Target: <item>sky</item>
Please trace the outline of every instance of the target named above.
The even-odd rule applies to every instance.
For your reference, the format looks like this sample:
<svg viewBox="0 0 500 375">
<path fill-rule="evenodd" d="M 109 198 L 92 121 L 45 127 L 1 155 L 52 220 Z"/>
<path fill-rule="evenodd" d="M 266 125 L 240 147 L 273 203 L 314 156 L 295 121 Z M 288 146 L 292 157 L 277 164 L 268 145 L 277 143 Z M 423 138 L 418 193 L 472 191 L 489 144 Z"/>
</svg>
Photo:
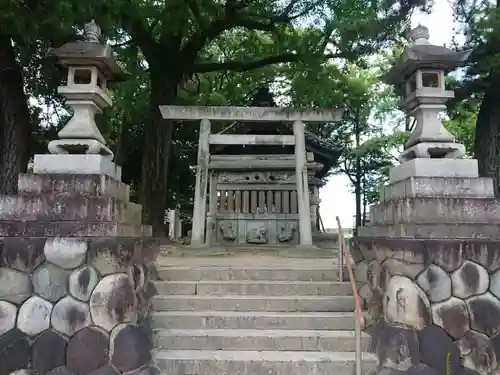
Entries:
<svg viewBox="0 0 500 375">
<path fill-rule="evenodd" d="M 333 176 L 320 191 L 320 197 L 321 201 L 320 208 L 320 212 L 325 228 L 332 228 L 337 227 L 335 217 L 338 215 L 344 228 L 352 227 L 354 225 L 355 205 L 355 198 L 349 183 L 348 176 Z M 430 35 L 430 43 L 438 45 L 446 44 L 450 42 L 453 35 L 453 16 L 451 7 L 448 1 L 444 0 L 437 0 L 430 15 L 419 13 L 414 15 L 412 19 L 412 27 L 416 27 L 420 24 L 428 28 Z"/>
</svg>

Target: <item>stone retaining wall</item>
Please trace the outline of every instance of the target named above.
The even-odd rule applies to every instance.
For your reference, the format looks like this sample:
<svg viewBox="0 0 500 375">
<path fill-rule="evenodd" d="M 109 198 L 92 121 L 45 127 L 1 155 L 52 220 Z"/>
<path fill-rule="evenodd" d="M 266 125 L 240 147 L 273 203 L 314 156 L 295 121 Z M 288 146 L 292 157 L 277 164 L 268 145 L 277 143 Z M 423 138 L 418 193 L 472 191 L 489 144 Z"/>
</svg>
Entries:
<svg viewBox="0 0 500 375">
<path fill-rule="evenodd" d="M 500 290 L 500 241 L 483 239 L 461 240 L 420 239 L 359 237 L 352 240 L 352 251 L 356 266 L 356 280 L 362 284 L 359 290 L 365 307 L 373 319 L 373 324 L 366 329 L 372 336 L 372 351 L 378 355 L 380 362 L 379 374 L 418 374 L 433 375 L 500 374 Z"/>
<path fill-rule="evenodd" d="M 20 177 L 20 196 L 0 198 L 0 235 L 6 236 L 0 238 L 0 375 L 19 374 L 56 375 L 107 375 L 124 373 L 145 375 L 157 371 L 152 365 L 152 333 L 149 327 L 149 313 L 151 300 L 156 292 L 153 282 L 156 276 L 153 263 L 159 250 L 158 242 L 150 237 L 142 237 L 143 228 L 137 206 L 129 202 L 126 185 L 100 176 L 33 175 Z M 129 237 L 103 233 L 103 221 L 108 226 L 121 225 L 125 228 L 140 228 L 139 233 L 129 232 Z M 39 237 L 30 232 L 9 236 L 11 228 L 21 226 L 31 219 Z M 63 236 L 60 230 L 55 232 L 47 228 L 66 228 L 70 232 Z M 102 207 L 102 200 L 115 200 L 109 208 Z M 85 226 L 85 234 L 78 233 Z"/>
</svg>

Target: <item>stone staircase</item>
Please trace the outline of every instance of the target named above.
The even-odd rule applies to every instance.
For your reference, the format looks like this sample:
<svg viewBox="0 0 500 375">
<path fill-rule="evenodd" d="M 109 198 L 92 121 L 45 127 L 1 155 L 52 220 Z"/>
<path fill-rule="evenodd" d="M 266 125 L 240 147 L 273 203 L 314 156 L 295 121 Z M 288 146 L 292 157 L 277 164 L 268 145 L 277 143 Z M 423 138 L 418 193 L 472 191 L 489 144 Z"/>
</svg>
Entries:
<svg viewBox="0 0 500 375">
<path fill-rule="evenodd" d="M 157 282 L 158 293 L 153 302 L 153 323 L 155 343 L 155 360 L 164 373 L 170 375 L 265 375 L 333 375 L 355 375 L 354 300 L 349 282 L 339 282 L 339 273 L 332 259 L 295 259 L 272 256 L 247 255 L 234 257 L 180 258 L 165 258 L 159 261 L 159 276 L 162 281 Z M 375 357 L 364 352 L 364 374 L 375 367 Z M 366 350 L 369 343 L 368 336 L 362 335 L 362 349 Z"/>
</svg>

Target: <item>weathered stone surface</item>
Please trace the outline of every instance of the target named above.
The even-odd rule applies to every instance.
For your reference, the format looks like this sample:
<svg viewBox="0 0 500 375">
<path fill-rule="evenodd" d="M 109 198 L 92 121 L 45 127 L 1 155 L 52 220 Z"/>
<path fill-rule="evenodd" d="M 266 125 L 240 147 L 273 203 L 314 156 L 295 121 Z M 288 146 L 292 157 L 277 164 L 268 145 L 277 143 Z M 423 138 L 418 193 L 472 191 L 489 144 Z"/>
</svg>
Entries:
<svg viewBox="0 0 500 375">
<path fill-rule="evenodd" d="M 69 278 L 69 291 L 72 296 L 79 300 L 84 301 L 89 301 L 92 292 L 95 287 L 99 281 L 100 277 L 98 273 L 94 267 L 88 265 L 84 265 L 84 266 L 72 272 Z"/>
<path fill-rule="evenodd" d="M 75 238 L 65 237 L 47 238 L 44 249 L 46 259 L 53 264 L 65 269 L 71 270 L 80 266 L 84 261 L 86 256 L 88 245 L 86 240 Z"/>
<path fill-rule="evenodd" d="M 498 332 L 500 331 L 500 319 L 497 318 L 500 316 L 500 301 L 490 293 L 485 293 L 485 294 L 469 298 L 466 301 L 470 315 L 470 324 L 472 329 L 485 334 L 490 337 L 494 336 Z"/>
<path fill-rule="evenodd" d="M 436 240 L 434 241 L 429 241 L 427 246 L 431 263 L 433 263 L 439 266 L 448 272 L 452 272 L 459 268 L 462 264 L 465 258 L 464 249 L 463 244 L 460 242 L 444 240 Z"/>
<path fill-rule="evenodd" d="M 453 272 L 451 276 L 453 295 L 463 299 L 476 295 L 484 293 L 487 291 L 489 283 L 489 278 L 488 273 L 485 268 L 478 264 L 470 261 L 465 261 L 457 270 Z"/>
<path fill-rule="evenodd" d="M 21 305 L 17 319 L 17 327 L 23 332 L 30 336 L 35 336 L 42 332 L 50 327 L 50 316 L 52 311 L 53 305 L 49 302 L 37 296 L 32 296 Z"/>
<path fill-rule="evenodd" d="M 458 370 L 457 375 L 483 375 L 476 371 L 468 368 L 462 367 Z M 490 375 L 492 374 L 487 374 Z"/>
<path fill-rule="evenodd" d="M 425 291 L 431 303 L 432 302 L 440 302 L 445 300 L 451 297 L 452 290 L 451 289 L 451 281 L 447 273 L 443 269 L 436 265 L 430 265 L 418 276 L 417 281 L 418 285 Z"/>
<path fill-rule="evenodd" d="M 456 374 L 461 364 L 460 351 L 451 338 L 443 329 L 435 325 L 430 325 L 418 333 L 421 355 L 421 361 L 436 370 L 440 374 Z"/>
<path fill-rule="evenodd" d="M 379 290 L 374 290 L 372 291 L 373 293 L 371 298 L 367 303 L 367 309 L 371 317 L 375 319 L 377 319 L 383 316 L 383 297 L 384 297 L 383 293 Z"/>
<path fill-rule="evenodd" d="M 434 304 L 431 306 L 433 317 L 433 322 L 444 329 L 447 333 L 455 339 L 460 339 L 470 330 L 469 321 L 469 313 L 465 302 L 457 298 L 453 297 L 446 301 Z"/>
<path fill-rule="evenodd" d="M 477 240 L 467 240 L 465 243 L 465 258 L 479 264 L 485 268 L 490 272 L 500 269 L 500 241 L 493 241 L 485 240 L 487 241 Z"/>
<path fill-rule="evenodd" d="M 160 369 L 158 367 L 154 366 L 147 366 L 142 368 L 141 368 L 134 371 L 128 372 L 127 371 L 127 375 L 159 375 L 162 373 Z"/>
<path fill-rule="evenodd" d="M 152 347 L 150 341 L 144 332 L 141 331 L 138 327 L 126 324 L 122 324 L 114 328 L 110 337 L 110 351 L 111 363 L 122 372 L 128 372 L 136 370 L 149 364 L 151 360 L 151 353 Z"/>
<path fill-rule="evenodd" d="M 109 337 L 104 331 L 96 327 L 86 327 L 79 331 L 69 340 L 66 352 L 66 367 L 72 372 L 77 375 L 84 375 L 106 365 L 108 361 L 108 353 L 109 345 L 108 341 Z"/>
<path fill-rule="evenodd" d="M 67 340 L 63 336 L 56 332 L 50 329 L 43 332 L 38 336 L 36 338 L 33 343 L 33 369 L 39 374 L 44 374 L 49 371 L 65 365 L 65 353 L 67 344 Z"/>
<path fill-rule="evenodd" d="M 2 239 L 3 245 L 3 260 L 5 265 L 9 267 L 23 272 L 30 273 L 35 268 L 43 262 L 45 258 L 43 250 L 45 242 L 45 238 L 34 238 L 12 237 L 6 237 Z"/>
<path fill-rule="evenodd" d="M 34 292 L 45 299 L 53 302 L 57 301 L 66 295 L 68 291 L 68 272 L 50 263 L 45 263 L 37 268 L 33 274 L 33 282 Z"/>
<path fill-rule="evenodd" d="M 389 258 L 384 261 L 383 265 L 387 268 L 392 275 L 406 276 L 413 279 L 424 269 L 424 264 L 413 264 L 405 262 L 405 261 L 394 258 Z"/>
<path fill-rule="evenodd" d="M 30 280 L 28 275 L 5 267 L 1 267 L 0 270 L 0 299 L 8 301 L 14 303 L 19 304 L 26 300 L 32 293 L 32 288 Z"/>
<path fill-rule="evenodd" d="M 64 366 L 53 369 L 44 375 L 75 375 L 65 367 Z"/>
<path fill-rule="evenodd" d="M 441 375 L 436 370 L 429 366 L 423 363 L 421 363 L 414 366 L 413 366 L 407 371 L 405 375 Z"/>
<path fill-rule="evenodd" d="M 368 262 L 364 261 L 360 261 L 356 266 L 355 271 L 355 280 L 360 283 L 364 283 L 368 282 Z"/>
<path fill-rule="evenodd" d="M 81 329 L 92 324 L 92 319 L 91 319 L 89 306 L 85 303 L 77 300 L 72 297 L 68 296 L 65 297 L 55 304 L 52 314 L 51 319 L 52 326 L 58 331 L 68 336 L 72 336 L 76 332 Z"/>
<path fill-rule="evenodd" d="M 373 293 L 368 283 L 365 283 L 359 288 L 358 293 L 361 300 L 362 305 L 363 303 L 363 308 L 367 308 L 368 301 L 372 298 L 373 294 Z"/>
<path fill-rule="evenodd" d="M 387 325 L 384 330 L 379 331 L 380 337 L 378 338 L 377 353 L 381 366 L 398 370 L 405 371 L 414 365 L 420 363 L 420 355 L 418 337 L 416 333 L 413 329 Z"/>
<path fill-rule="evenodd" d="M 497 367 L 497 361 L 495 352 L 491 340 L 485 335 L 475 331 L 469 331 L 464 337 L 457 341 L 457 344 L 461 352 L 463 360 L 463 366 L 477 371 L 482 374 L 491 371 Z"/>
<path fill-rule="evenodd" d="M 32 375 L 33 373 L 34 372 L 30 369 L 20 369 L 11 373 L 10 375 Z"/>
<path fill-rule="evenodd" d="M 106 365 L 91 372 L 87 375 L 120 375 L 120 373 L 114 366 L 110 365 Z"/>
<path fill-rule="evenodd" d="M 368 284 L 369 284 L 371 288 L 379 288 L 380 286 L 380 279 L 382 271 L 381 262 L 377 260 L 373 260 L 369 263 L 368 268 L 367 274 Z"/>
<path fill-rule="evenodd" d="M 137 304 L 137 300 L 129 276 L 123 273 L 106 276 L 99 282 L 92 293 L 90 300 L 90 309 L 92 318 L 95 324 L 103 328 L 110 332 L 116 325 L 129 322 L 134 320 Z"/>
<path fill-rule="evenodd" d="M 407 277 L 395 275 L 390 279 L 384 299 L 384 310 L 386 319 L 390 322 L 408 325 L 416 329 L 422 329 L 431 323 L 431 316 L 430 305 L 426 295 L 412 280 Z"/>
<path fill-rule="evenodd" d="M 89 257 L 89 261 L 97 270 L 103 276 L 115 273 L 127 272 L 128 268 L 133 262 L 133 260 L 136 255 L 141 249 L 142 244 L 140 239 L 128 238 L 104 237 L 102 238 L 97 238 L 90 242 Z"/>
<path fill-rule="evenodd" d="M 403 371 L 394 369 L 393 368 L 381 367 L 369 375 L 406 375 L 407 373 L 407 371 Z"/>
<path fill-rule="evenodd" d="M 0 301 L 0 336 L 14 328 L 16 323 L 17 307 L 13 304 L 6 301 Z"/>
<path fill-rule="evenodd" d="M 492 294 L 496 297 L 500 299 L 500 270 L 496 270 L 490 277 L 490 282 L 489 289 Z"/>
<path fill-rule="evenodd" d="M 31 341 L 27 336 L 18 329 L 14 329 L 1 336 L 0 337 L 0 374 L 10 374 L 15 371 L 28 367 L 31 360 Z"/>
</svg>

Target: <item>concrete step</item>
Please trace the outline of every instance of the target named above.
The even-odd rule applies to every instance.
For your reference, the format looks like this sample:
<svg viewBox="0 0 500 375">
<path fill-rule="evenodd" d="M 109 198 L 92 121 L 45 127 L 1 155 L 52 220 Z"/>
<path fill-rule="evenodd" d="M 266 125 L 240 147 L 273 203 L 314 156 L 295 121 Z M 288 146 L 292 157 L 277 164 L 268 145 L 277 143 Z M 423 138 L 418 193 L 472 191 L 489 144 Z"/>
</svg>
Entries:
<svg viewBox="0 0 500 375">
<path fill-rule="evenodd" d="M 355 371 L 355 352 L 331 352 L 257 351 L 217 351 L 175 350 L 173 351 L 158 351 L 154 353 L 156 362 L 166 374 L 173 375 L 202 374 L 259 375 L 343 375 L 352 375 Z M 376 358 L 370 354 L 364 354 L 363 369 L 364 375 L 376 368 Z"/>
<path fill-rule="evenodd" d="M 354 297 L 350 296 L 257 296 L 250 295 L 244 296 L 235 295 L 213 296 L 171 295 L 167 296 L 158 295 L 153 298 L 153 309 L 157 311 L 195 311 L 204 310 L 227 311 L 255 311 L 310 312 L 353 311 L 355 307 Z"/>
<path fill-rule="evenodd" d="M 330 351 L 351 352 L 356 350 L 355 332 L 351 331 L 297 330 L 261 330 L 221 329 L 172 329 L 156 331 L 155 336 L 155 347 L 159 349 L 176 350 L 252 350 L 257 348 L 263 351 L 269 350 L 290 351 Z M 363 333 L 361 340 L 362 350 L 367 351 L 370 340 L 369 336 Z"/>
<path fill-rule="evenodd" d="M 153 329 L 174 329 L 178 328 L 191 329 L 278 329 L 303 330 L 355 330 L 354 312 L 246 312 L 224 311 L 163 311 L 163 312 L 152 312 L 152 323 Z"/>
<path fill-rule="evenodd" d="M 320 281 L 290 281 L 233 280 L 229 281 L 163 281 L 155 283 L 159 295 L 265 295 L 274 296 L 297 295 L 316 295 L 321 296 L 328 295 L 332 296 L 347 295 L 352 295 L 352 288 L 350 283 L 342 282 Z"/>
<path fill-rule="evenodd" d="M 248 267 L 169 267 L 159 268 L 158 272 L 160 280 L 171 281 L 205 281 L 209 280 L 216 281 L 243 280 L 291 281 L 339 281 L 339 268 L 332 263 L 331 266 L 326 262 L 325 267 L 321 269 L 313 269 L 297 267 L 295 268 L 290 267 L 286 268 L 276 267 L 260 267 L 256 268 Z"/>
</svg>

